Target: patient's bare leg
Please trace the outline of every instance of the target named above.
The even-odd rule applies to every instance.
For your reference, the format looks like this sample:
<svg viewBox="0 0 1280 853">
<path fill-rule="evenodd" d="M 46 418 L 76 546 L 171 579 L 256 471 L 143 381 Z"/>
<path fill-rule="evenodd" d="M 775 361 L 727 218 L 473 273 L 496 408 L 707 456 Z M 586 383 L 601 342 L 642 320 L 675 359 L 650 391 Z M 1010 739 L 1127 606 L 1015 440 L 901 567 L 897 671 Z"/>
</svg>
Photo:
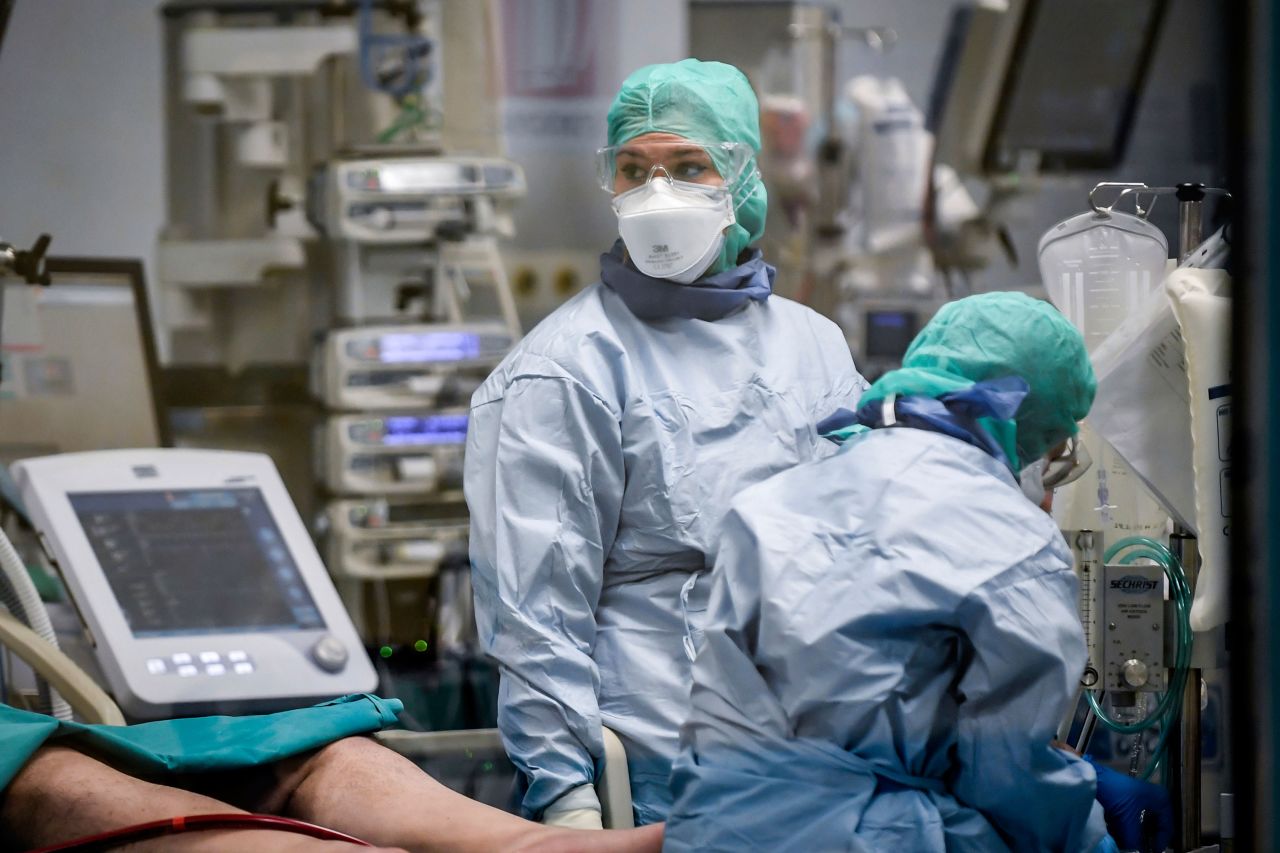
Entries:
<svg viewBox="0 0 1280 853">
<path fill-rule="evenodd" d="M 329 827 L 374 843 L 403 847 L 413 851 L 560 851 L 615 851 L 619 853 L 659 853 L 662 841 L 661 825 L 632 830 L 584 831 L 545 827 L 495 809 L 460 795 L 431 778 L 407 759 L 367 738 L 346 738 L 309 755 L 278 763 L 279 784 L 254 810 L 273 811 Z"/>
<path fill-rule="evenodd" d="M 13 780 L 0 802 L 0 847 L 20 849 L 48 845 L 145 822 L 183 815 L 239 812 L 236 808 L 215 799 L 133 778 L 65 746 L 43 747 Z M 173 835 L 138 844 L 130 850 L 149 851 L 221 851 L 237 849 L 278 853 L 312 851 L 318 853 L 369 850 L 344 843 L 319 841 L 288 832 L 253 830 L 222 830 Z"/>
</svg>

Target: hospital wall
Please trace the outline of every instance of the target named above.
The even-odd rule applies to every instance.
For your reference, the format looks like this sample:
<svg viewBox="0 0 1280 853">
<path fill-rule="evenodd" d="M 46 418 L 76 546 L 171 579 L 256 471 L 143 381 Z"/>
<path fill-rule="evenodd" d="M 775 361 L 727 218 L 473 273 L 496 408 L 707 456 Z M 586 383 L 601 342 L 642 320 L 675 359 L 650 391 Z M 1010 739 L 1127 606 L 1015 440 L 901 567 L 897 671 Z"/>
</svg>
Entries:
<svg viewBox="0 0 1280 853">
<path fill-rule="evenodd" d="M 139 257 L 149 259 L 164 213 L 163 97 L 160 23 L 157 0 L 18 0 L 0 50 L 0 230 L 0 239 L 28 245 L 40 232 L 53 234 L 53 254 Z"/>
</svg>

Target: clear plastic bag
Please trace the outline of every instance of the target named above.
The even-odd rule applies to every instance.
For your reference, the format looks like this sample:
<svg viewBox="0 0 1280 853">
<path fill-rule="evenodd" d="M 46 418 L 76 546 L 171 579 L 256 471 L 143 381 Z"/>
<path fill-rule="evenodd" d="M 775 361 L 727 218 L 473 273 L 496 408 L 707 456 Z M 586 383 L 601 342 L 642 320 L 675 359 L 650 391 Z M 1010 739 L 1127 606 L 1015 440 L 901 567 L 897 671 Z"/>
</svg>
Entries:
<svg viewBox="0 0 1280 853">
<path fill-rule="evenodd" d="M 1087 212 L 1068 218 L 1048 230 L 1040 240 L 1037 253 L 1042 280 L 1052 302 L 1080 329 L 1091 353 L 1129 316 L 1143 305 L 1164 279 L 1169 255 L 1167 240 L 1158 228 L 1140 217 L 1120 212 L 1102 213 Z"/>
</svg>

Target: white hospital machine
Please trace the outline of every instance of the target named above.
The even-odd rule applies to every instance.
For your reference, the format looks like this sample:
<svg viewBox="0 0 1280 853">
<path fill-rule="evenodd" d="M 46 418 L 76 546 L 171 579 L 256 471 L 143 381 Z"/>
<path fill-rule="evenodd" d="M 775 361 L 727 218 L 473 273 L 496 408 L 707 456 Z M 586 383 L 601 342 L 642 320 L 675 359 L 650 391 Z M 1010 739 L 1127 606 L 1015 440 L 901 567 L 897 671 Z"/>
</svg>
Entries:
<svg viewBox="0 0 1280 853">
<path fill-rule="evenodd" d="M 504 156 L 496 128 L 468 130 L 475 92 L 489 85 L 461 46 L 488 39 L 489 18 L 481 8 L 432 0 L 290 3 L 169 0 L 160 9 L 165 23 L 166 135 L 168 150 L 184 152 L 167 163 L 168 215 L 157 248 L 160 334 L 167 347 L 165 371 L 183 395 L 177 439 L 184 444 L 270 452 L 306 518 L 324 534 L 328 517 L 345 515 L 334 503 L 349 500 L 449 500 L 459 481 L 462 427 L 457 425 L 473 391 L 518 339 L 521 331 L 499 244 L 514 234 L 513 211 L 528 191 L 523 167 Z M 361 565 L 330 564 L 348 606 L 355 613 L 382 577 L 365 577 Z M 429 626 L 392 625 L 362 638 L 371 647 L 430 641 Z M 348 547 L 325 542 L 332 559 L 347 559 Z M 434 593 L 423 574 L 416 587 L 424 604 Z"/>
<path fill-rule="evenodd" d="M 366 643 L 386 644 L 396 639 L 417 649 L 434 637 L 437 654 L 470 655 L 473 634 L 467 551 L 469 528 L 467 508 L 460 495 L 469 397 L 517 340 L 514 330 L 500 322 L 364 326 L 331 332 L 316 359 L 315 394 L 330 410 L 317 438 L 317 478 L 331 497 L 316 525 L 323 538 L 328 567 L 345 604 Z"/>
<path fill-rule="evenodd" d="M 515 335 L 505 325 L 495 324 L 428 324 L 360 327 L 333 331 L 327 338 L 322 356 L 316 359 L 317 373 L 314 379 L 316 396 L 332 409 L 348 411 L 375 411 L 423 405 L 445 407 L 466 406 L 470 397 L 515 342 Z"/>
<path fill-rule="evenodd" d="M 463 472 L 462 461 L 468 418 L 465 410 L 443 412 L 423 410 L 334 416 L 329 419 L 324 437 L 321 474 L 326 487 L 335 494 L 407 495 L 427 495 L 443 492 L 461 492 Z"/>
<path fill-rule="evenodd" d="M 446 561 L 467 565 L 469 527 L 465 503 L 424 501 L 420 499 L 357 498 L 333 502 L 328 509 L 329 540 L 328 561 L 337 574 L 370 580 L 420 577 L 435 574 Z"/>
<path fill-rule="evenodd" d="M 337 159 L 313 175 L 307 200 L 309 220 L 327 239 L 336 298 L 336 317 L 345 322 L 364 323 L 436 318 L 459 319 L 475 288 L 486 287 L 492 291 L 491 302 L 497 316 L 516 329 L 515 306 L 497 250 L 495 236 L 513 234 L 511 208 L 526 192 L 523 171 L 515 163 L 495 158 L 446 157 L 432 152 L 385 154 L 375 158 Z M 481 275 L 467 274 L 479 266 Z"/>
<path fill-rule="evenodd" d="M 374 690 L 378 680 L 310 537 L 269 457 L 256 453 L 163 449 L 86 452 L 25 460 L 14 465 L 16 480 L 45 554 L 63 581 L 111 693 L 130 718 L 149 719 L 214 712 L 239 713 L 301 705 L 348 693 Z"/>
</svg>

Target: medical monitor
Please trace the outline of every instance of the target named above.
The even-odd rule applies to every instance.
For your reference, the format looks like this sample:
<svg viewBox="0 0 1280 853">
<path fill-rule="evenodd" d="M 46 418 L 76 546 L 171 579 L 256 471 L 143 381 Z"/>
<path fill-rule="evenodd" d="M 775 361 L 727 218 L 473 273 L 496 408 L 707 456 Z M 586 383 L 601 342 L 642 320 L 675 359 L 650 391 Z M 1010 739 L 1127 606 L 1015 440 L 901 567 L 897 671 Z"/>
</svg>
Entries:
<svg viewBox="0 0 1280 853">
<path fill-rule="evenodd" d="M 323 619 L 258 487 L 150 491 L 78 492 L 67 496 L 134 637 L 165 637 L 245 631 L 282 631 L 325 628 Z"/>
<path fill-rule="evenodd" d="M 957 9 L 953 16 L 938 68 L 930 111 L 930 126 L 937 136 L 937 159 L 969 174 L 995 174 L 1022 171 L 1063 172 L 1112 168 L 1120 165 L 1168 0 L 1008 0 L 1007 6 L 984 1 Z"/>
<path fill-rule="evenodd" d="M 888 309 L 884 310 L 867 310 L 865 320 L 865 350 L 868 358 L 901 360 L 920 327 L 918 315 L 914 310 L 900 309 Z"/>
<path fill-rule="evenodd" d="M 4 327 L 0 339 L 0 465 L 22 458 L 66 452 L 119 448 L 155 447 L 169 442 L 156 394 L 157 360 L 141 263 L 128 260 L 50 258 L 47 265 L 54 282 L 48 288 L 6 283 Z"/>
<path fill-rule="evenodd" d="M 14 465 L 15 479 L 47 557 L 64 582 L 116 702 L 135 720 L 207 713 L 244 713 L 298 706 L 376 687 L 376 675 L 353 625 L 270 458 L 263 454 L 183 449 L 148 449 L 66 454 L 20 461 Z"/>
</svg>

